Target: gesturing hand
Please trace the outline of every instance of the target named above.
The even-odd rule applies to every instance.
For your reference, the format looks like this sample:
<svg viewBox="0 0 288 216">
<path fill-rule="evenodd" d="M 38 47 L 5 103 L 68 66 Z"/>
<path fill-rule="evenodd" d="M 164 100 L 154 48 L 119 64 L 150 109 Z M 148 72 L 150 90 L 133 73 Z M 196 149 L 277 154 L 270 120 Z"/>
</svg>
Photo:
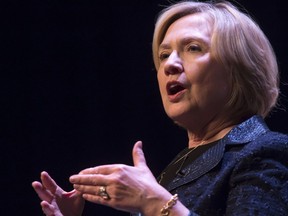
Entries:
<svg viewBox="0 0 288 216">
<path fill-rule="evenodd" d="M 138 141 L 134 146 L 133 151 L 133 156 L 134 166 L 129 166 L 121 164 L 107 165 L 99 166 L 92 168 L 85 169 L 78 174 L 70 177 L 70 182 L 74 184 L 74 188 L 78 191 L 83 194 L 83 198 L 88 201 L 112 207 L 121 210 L 129 212 L 146 212 L 160 203 L 163 207 L 163 200 L 166 200 L 170 198 L 171 194 L 158 184 L 155 178 L 146 164 L 146 162 L 142 148 L 142 142 Z M 98 193 L 104 190 L 104 195 L 105 195 L 105 189 L 107 193 L 105 197 Z"/>
<path fill-rule="evenodd" d="M 80 193 L 75 190 L 68 192 L 64 191 L 62 188 L 57 185 L 55 181 L 51 178 L 47 172 L 41 172 L 41 183 L 37 181 L 33 182 L 32 185 L 39 197 L 42 201 L 41 203 L 42 209 L 46 216 L 79 216 L 82 214 L 84 206 L 84 199 L 82 198 Z"/>
</svg>

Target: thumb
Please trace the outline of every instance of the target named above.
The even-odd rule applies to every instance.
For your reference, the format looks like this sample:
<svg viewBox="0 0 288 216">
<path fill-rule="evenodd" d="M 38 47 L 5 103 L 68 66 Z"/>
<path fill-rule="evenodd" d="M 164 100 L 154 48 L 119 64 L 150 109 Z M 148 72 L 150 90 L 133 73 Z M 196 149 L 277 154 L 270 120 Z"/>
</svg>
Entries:
<svg viewBox="0 0 288 216">
<path fill-rule="evenodd" d="M 133 158 L 134 166 L 137 167 L 147 167 L 146 162 L 146 161 L 143 150 L 142 149 L 142 141 L 137 141 L 134 145 L 132 154 Z"/>
</svg>

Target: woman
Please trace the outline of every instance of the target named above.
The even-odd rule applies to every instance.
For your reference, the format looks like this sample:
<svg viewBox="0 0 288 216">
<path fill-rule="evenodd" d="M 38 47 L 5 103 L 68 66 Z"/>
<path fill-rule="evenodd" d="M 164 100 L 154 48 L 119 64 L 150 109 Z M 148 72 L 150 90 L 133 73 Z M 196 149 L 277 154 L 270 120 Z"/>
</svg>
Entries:
<svg viewBox="0 0 288 216">
<path fill-rule="evenodd" d="M 68 192 L 63 191 L 45 171 L 41 175 L 42 183 L 33 181 L 32 185 L 42 200 L 42 209 L 46 215 L 81 215 L 84 205 L 84 200 L 108 206 L 135 214 L 148 216 L 157 215 L 280 215 L 288 215 L 288 167 L 287 163 L 288 153 L 288 136 L 270 131 L 263 120 L 277 103 L 278 93 L 278 70 L 275 56 L 269 41 L 254 21 L 228 2 L 214 3 L 203 3 L 190 1 L 175 4 L 166 9 L 160 14 L 155 27 L 153 42 L 153 56 L 163 105 L 167 114 L 174 122 L 187 130 L 189 140 L 188 147 L 179 153 L 156 180 L 146 164 L 141 141 L 137 142 L 133 149 L 134 167 L 118 164 L 100 166 L 86 169 L 69 178 L 75 190 Z"/>
</svg>

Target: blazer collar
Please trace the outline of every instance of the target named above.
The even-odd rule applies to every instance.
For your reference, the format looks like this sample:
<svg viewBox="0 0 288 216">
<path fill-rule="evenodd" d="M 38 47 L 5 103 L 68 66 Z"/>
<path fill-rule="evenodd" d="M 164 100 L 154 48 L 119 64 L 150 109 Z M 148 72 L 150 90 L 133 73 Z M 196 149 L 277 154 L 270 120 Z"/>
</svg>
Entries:
<svg viewBox="0 0 288 216">
<path fill-rule="evenodd" d="M 178 187 L 194 180 L 198 178 L 208 172 L 216 166 L 221 160 L 224 154 L 226 144 L 227 145 L 242 145 L 247 143 L 255 139 L 262 134 L 265 133 L 269 130 L 261 116 L 255 115 L 240 124 L 232 129 L 226 136 L 219 140 L 217 144 L 208 149 L 202 156 L 197 159 L 182 171 L 186 174 L 182 178 L 182 176 L 177 177 L 167 186 L 167 190 L 170 191 Z"/>
</svg>

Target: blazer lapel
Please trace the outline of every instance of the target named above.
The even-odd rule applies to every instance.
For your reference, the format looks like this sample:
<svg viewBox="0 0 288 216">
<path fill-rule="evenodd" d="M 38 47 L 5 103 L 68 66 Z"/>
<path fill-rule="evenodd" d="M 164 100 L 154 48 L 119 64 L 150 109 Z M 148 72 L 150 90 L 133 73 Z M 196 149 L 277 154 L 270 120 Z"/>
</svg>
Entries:
<svg viewBox="0 0 288 216">
<path fill-rule="evenodd" d="M 198 178 L 212 169 L 220 162 L 223 156 L 225 147 L 225 142 L 221 140 L 216 145 L 210 148 L 200 157 L 196 159 L 196 160 L 183 170 L 184 176 L 180 176 L 175 178 L 167 187 L 168 191 L 172 190 L 182 185 L 192 181 Z"/>
<path fill-rule="evenodd" d="M 184 176 L 178 176 L 167 186 L 167 190 L 170 191 L 176 188 L 189 182 L 193 181 L 208 172 L 216 166 L 222 160 L 225 150 L 225 145 L 243 145 L 251 141 L 260 135 L 268 131 L 269 130 L 263 119 L 259 116 L 256 115 L 245 121 L 236 127 L 231 130 L 228 134 L 215 145 L 210 148 L 202 155 L 194 161 L 188 166 L 183 170 Z"/>
</svg>

